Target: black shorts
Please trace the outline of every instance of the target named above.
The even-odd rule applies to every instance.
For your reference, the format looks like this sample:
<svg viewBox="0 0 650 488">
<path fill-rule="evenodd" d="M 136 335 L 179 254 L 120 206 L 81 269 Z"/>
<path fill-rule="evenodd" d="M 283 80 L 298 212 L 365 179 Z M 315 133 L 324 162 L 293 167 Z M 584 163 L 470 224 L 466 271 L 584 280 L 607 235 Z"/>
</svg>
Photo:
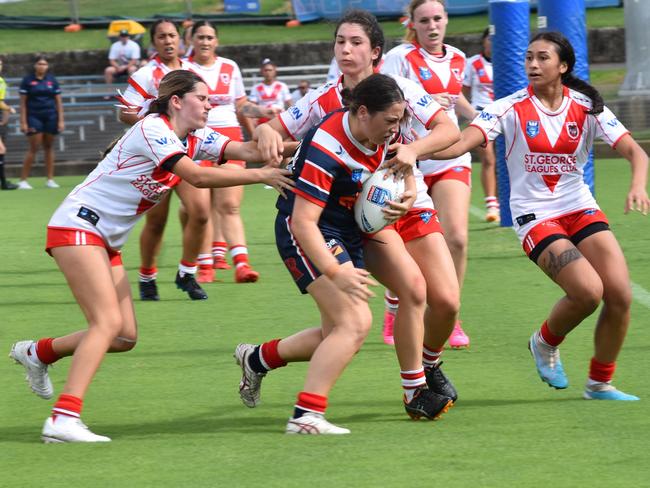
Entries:
<svg viewBox="0 0 650 488">
<path fill-rule="evenodd" d="M 306 294 L 308 286 L 322 274 L 306 255 L 291 232 L 289 215 L 279 212 L 276 218 L 275 226 L 276 244 L 280 255 L 301 293 Z M 325 239 L 325 244 L 340 264 L 350 261 L 357 268 L 364 268 L 362 245 L 360 237 L 353 239 L 346 238 L 334 229 L 330 229 L 321 227 L 320 229 Z"/>
<path fill-rule="evenodd" d="M 58 134 L 58 115 L 56 111 L 37 113 L 36 114 L 28 113 L 27 118 L 28 131 L 27 136 L 34 134 L 41 133 L 45 133 L 54 135 Z"/>
</svg>

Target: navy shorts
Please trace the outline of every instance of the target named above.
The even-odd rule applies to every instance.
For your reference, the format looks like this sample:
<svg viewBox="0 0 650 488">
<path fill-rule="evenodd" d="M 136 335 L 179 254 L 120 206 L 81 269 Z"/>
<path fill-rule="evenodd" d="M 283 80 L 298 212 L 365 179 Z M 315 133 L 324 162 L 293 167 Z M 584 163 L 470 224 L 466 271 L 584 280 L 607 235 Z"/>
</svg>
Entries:
<svg viewBox="0 0 650 488">
<path fill-rule="evenodd" d="M 28 130 L 27 135 L 30 135 L 38 133 L 45 133 L 54 135 L 58 134 L 58 116 L 57 112 L 45 112 L 33 114 L 28 112 L 27 119 Z"/>
<path fill-rule="evenodd" d="M 322 274 L 306 255 L 291 232 L 290 225 L 290 216 L 280 212 L 276 218 L 275 227 L 276 243 L 280 256 L 302 294 L 306 294 L 308 286 Z M 362 245 L 360 237 L 356 239 L 345 238 L 333 229 L 320 227 L 325 239 L 325 243 L 328 248 L 341 264 L 351 261 L 356 268 L 364 268 Z"/>
</svg>

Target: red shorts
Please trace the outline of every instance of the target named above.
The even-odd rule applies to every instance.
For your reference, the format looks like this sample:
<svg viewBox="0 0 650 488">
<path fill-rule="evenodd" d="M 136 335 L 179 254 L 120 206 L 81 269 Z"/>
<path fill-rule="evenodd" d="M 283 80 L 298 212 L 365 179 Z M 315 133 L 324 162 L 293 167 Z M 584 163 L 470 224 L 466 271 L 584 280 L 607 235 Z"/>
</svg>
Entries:
<svg viewBox="0 0 650 488">
<path fill-rule="evenodd" d="M 554 241 L 560 239 L 568 239 L 576 246 L 585 238 L 597 232 L 609 230 L 609 224 L 606 216 L 601 210 L 595 209 L 585 209 L 543 221 L 539 223 L 530 229 L 523 240 L 522 245 L 524 250 L 530 259 L 536 262 L 542 252 Z"/>
<path fill-rule="evenodd" d="M 71 228 L 48 227 L 47 231 L 46 252 L 51 255 L 51 249 L 58 247 L 73 246 L 97 246 L 105 248 L 108 254 L 111 266 L 122 266 L 122 261 L 121 252 L 117 250 L 110 248 L 100 236 L 83 230 Z"/>
<path fill-rule="evenodd" d="M 471 168 L 460 166 L 455 166 L 443 172 L 432 175 L 425 175 L 424 180 L 429 190 L 438 182 L 444 180 L 455 180 L 463 182 L 469 187 L 471 187 Z"/>
<path fill-rule="evenodd" d="M 424 208 L 416 208 L 408 211 L 408 213 L 396 222 L 386 227 L 393 229 L 398 233 L 404 242 L 407 242 L 426 235 L 434 233 L 444 233 L 438 219 L 436 210 Z"/>
<path fill-rule="evenodd" d="M 227 137 L 233 141 L 239 142 L 243 142 L 243 136 L 242 132 L 241 127 L 237 126 L 238 127 L 210 127 L 215 131 Z M 236 165 L 246 168 L 246 162 L 242 160 L 226 160 L 227 163 Z"/>
</svg>

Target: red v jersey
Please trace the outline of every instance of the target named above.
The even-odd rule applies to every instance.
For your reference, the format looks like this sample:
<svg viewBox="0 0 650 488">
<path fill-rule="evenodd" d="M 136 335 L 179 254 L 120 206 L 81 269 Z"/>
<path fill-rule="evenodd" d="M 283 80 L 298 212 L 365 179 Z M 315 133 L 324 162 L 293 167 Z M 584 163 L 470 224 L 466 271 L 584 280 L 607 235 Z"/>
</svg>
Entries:
<svg viewBox="0 0 650 488">
<path fill-rule="evenodd" d="M 413 43 L 414 49 L 406 54 L 406 58 L 411 67 L 413 73 L 428 94 L 447 93 L 458 96 L 461 93 L 465 67 L 465 57 L 458 52 L 450 50 L 445 46 L 446 53 L 440 57 L 433 56 L 425 52 L 417 43 Z"/>
<path fill-rule="evenodd" d="M 530 154 L 546 155 L 555 154 L 574 155 L 582 138 L 583 128 L 586 117 L 585 107 L 568 98 L 569 91 L 565 86 L 564 95 L 569 101 L 565 110 L 556 114 L 544 111 L 543 107 L 536 107 L 531 97 L 527 98 L 521 102 L 514 105 Z M 552 193 L 563 174 L 546 174 L 540 175 Z M 532 90 L 529 86 L 529 96 L 533 96 Z M 552 119 L 558 117 L 560 124 Z M 543 119 L 547 124 L 542 124 Z"/>
<path fill-rule="evenodd" d="M 471 124 L 483 132 L 487 141 L 493 140 L 499 135 L 504 135 L 506 146 L 506 158 L 511 189 L 510 206 L 516 229 L 522 239 L 529 228 L 543 220 L 558 217 L 574 211 L 599 208 L 583 180 L 584 168 L 596 136 L 614 147 L 628 132 L 607 107 L 600 114 L 594 115 L 586 113 L 592 106 L 591 100 L 583 94 L 565 87 L 560 107 L 553 111 L 545 107 L 529 87 L 488 105 Z M 521 223 L 516 221 L 519 216 Z"/>
</svg>

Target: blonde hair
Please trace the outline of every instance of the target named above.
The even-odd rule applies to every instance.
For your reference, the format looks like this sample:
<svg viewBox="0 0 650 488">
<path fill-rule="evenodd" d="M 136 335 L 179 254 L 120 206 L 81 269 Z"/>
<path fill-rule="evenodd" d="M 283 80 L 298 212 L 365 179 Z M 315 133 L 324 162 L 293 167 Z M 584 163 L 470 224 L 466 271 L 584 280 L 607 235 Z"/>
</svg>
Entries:
<svg viewBox="0 0 650 488">
<path fill-rule="evenodd" d="M 404 37 L 404 41 L 408 42 L 412 42 L 417 40 L 415 31 L 412 25 L 414 21 L 414 11 L 421 6 L 426 3 L 431 2 L 436 2 L 441 4 L 446 11 L 446 7 L 445 0 L 412 0 L 406 9 L 406 15 L 408 18 L 408 23 L 406 27 L 406 32 Z"/>
</svg>

